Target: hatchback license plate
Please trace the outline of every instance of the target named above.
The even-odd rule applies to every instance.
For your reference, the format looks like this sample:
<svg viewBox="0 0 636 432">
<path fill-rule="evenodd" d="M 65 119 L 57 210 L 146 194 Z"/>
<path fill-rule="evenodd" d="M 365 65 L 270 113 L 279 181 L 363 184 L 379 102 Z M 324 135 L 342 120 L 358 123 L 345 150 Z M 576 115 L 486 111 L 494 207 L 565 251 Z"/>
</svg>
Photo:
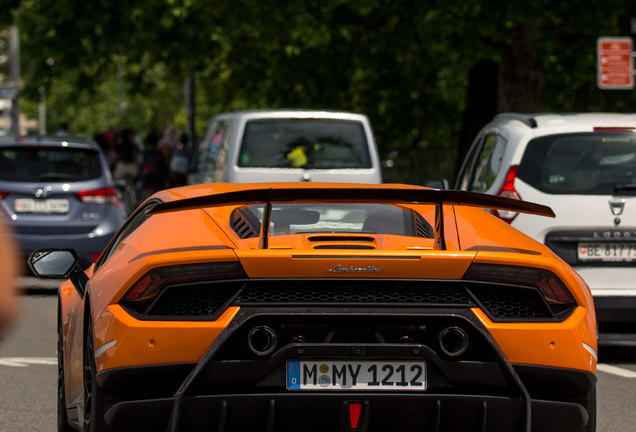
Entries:
<svg viewBox="0 0 636 432">
<path fill-rule="evenodd" d="M 629 261 L 636 260 L 636 243 L 579 243 L 578 248 L 578 257 L 580 261 Z"/>
<path fill-rule="evenodd" d="M 415 362 L 409 361 L 287 361 L 287 389 L 292 390 L 342 390 L 346 391 L 357 390 L 408 391 L 425 391 L 427 386 L 426 377 L 426 363 L 421 361 Z"/>
<path fill-rule="evenodd" d="M 15 200 L 15 211 L 21 213 L 56 213 L 61 214 L 68 213 L 69 209 L 69 200 L 65 199 L 52 199 L 38 200 L 25 198 Z"/>
</svg>

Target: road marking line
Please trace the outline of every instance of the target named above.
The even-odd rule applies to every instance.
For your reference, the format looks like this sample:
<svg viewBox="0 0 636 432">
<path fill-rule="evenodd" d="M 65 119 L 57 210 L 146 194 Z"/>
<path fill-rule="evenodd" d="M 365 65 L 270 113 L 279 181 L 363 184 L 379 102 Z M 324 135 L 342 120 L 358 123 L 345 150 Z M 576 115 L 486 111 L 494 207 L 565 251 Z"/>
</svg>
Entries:
<svg viewBox="0 0 636 432">
<path fill-rule="evenodd" d="M 26 367 L 29 365 L 57 365 L 57 357 L 6 357 L 4 358 L 0 358 L 0 366 L 17 367 Z"/>
<path fill-rule="evenodd" d="M 597 364 L 597 370 L 614 375 L 626 378 L 636 378 L 636 372 L 631 370 L 618 367 L 607 364 Z"/>
</svg>

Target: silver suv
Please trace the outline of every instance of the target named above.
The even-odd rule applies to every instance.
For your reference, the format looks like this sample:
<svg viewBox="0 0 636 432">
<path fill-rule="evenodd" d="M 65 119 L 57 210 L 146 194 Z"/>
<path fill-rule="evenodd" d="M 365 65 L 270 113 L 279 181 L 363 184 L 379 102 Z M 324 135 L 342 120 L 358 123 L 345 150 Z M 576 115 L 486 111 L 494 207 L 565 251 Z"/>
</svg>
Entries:
<svg viewBox="0 0 636 432">
<path fill-rule="evenodd" d="M 535 239 L 546 244 L 583 277 L 594 295 L 600 331 L 600 344 L 636 344 L 636 115 L 603 113 L 569 114 L 522 114 L 504 113 L 497 116 L 481 130 L 472 145 L 459 171 L 455 188 L 532 201 L 550 206 L 556 214 L 555 220 L 510 212 L 498 212 L 498 217 Z"/>
</svg>

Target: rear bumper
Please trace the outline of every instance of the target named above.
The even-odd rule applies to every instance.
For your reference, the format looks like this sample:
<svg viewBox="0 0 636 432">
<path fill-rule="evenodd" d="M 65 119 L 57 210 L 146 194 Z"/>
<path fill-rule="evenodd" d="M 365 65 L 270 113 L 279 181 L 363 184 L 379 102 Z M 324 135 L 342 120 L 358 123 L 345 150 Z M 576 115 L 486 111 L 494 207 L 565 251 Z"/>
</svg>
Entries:
<svg viewBox="0 0 636 432">
<path fill-rule="evenodd" d="M 440 431 L 526 431 L 524 424 L 524 402 L 517 398 L 465 395 L 425 394 L 410 395 L 342 393 L 335 394 L 319 393 L 315 394 L 276 394 L 222 395 L 188 397 L 184 399 L 179 430 L 196 431 L 243 431 L 254 430 L 288 432 L 311 431 Z M 109 409 L 106 415 L 107 423 L 122 431 L 151 431 L 164 430 L 169 422 L 174 399 L 161 399 L 120 403 Z M 588 421 L 588 414 L 581 405 L 574 403 L 534 400 L 531 404 L 531 430 L 547 432 L 579 429 Z M 352 428 L 352 422 L 356 425 L 349 412 L 349 406 L 351 402 L 361 404 L 362 408 L 356 429 Z"/>
<path fill-rule="evenodd" d="M 117 431 L 189 431 L 208 430 L 231 431 L 257 430 L 294 431 L 419 431 L 423 430 L 546 431 L 577 430 L 584 426 L 593 413 L 596 378 L 593 373 L 564 368 L 509 364 L 485 329 L 470 311 L 454 310 L 453 322 L 471 330 L 472 343 L 481 349 L 470 358 L 458 360 L 445 358 L 425 344 L 295 343 L 286 345 L 270 357 L 256 358 L 242 357 L 229 347 L 238 346 L 236 337 L 262 319 L 272 320 L 271 316 L 241 309 L 230 325 L 219 337 L 197 364 L 160 365 L 106 370 L 98 374 L 97 383 L 110 394 L 121 395 L 119 402 L 105 408 L 107 424 Z M 286 389 L 286 362 L 291 359 L 354 359 L 425 360 L 428 388 L 425 392 L 316 391 L 311 392 L 291 391 Z M 359 428 L 351 429 L 349 402 L 361 403 L 362 409 Z M 441 312 L 427 320 L 434 324 L 433 318 L 450 316 Z M 357 318 L 358 328 L 364 327 L 364 320 Z"/>
</svg>

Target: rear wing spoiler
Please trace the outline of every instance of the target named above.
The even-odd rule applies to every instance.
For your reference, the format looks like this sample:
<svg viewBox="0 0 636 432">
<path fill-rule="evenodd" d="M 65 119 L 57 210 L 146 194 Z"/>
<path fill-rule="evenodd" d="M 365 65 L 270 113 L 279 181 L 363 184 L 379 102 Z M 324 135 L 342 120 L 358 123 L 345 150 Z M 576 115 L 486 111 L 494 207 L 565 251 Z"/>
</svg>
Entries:
<svg viewBox="0 0 636 432">
<path fill-rule="evenodd" d="M 435 249 L 446 249 L 443 225 L 443 205 L 459 205 L 517 212 L 552 217 L 556 217 L 552 209 L 546 206 L 530 202 L 472 192 L 451 190 L 396 188 L 308 188 L 273 188 L 251 189 L 228 192 L 161 203 L 155 206 L 149 213 L 154 214 L 175 211 L 198 209 L 212 206 L 235 205 L 261 202 L 266 205 L 261 226 L 261 242 L 264 249 L 268 248 L 269 226 L 272 203 L 287 202 L 312 202 L 316 201 L 397 204 L 436 204 Z"/>
</svg>

